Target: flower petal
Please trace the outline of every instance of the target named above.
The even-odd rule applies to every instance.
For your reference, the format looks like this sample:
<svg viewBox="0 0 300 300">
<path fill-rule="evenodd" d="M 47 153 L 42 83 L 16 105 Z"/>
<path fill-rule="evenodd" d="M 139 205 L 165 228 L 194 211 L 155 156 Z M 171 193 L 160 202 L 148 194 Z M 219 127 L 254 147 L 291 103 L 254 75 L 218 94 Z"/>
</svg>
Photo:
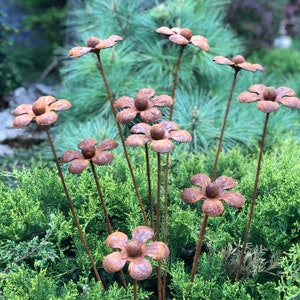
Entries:
<svg viewBox="0 0 300 300">
<path fill-rule="evenodd" d="M 68 52 L 68 56 L 73 56 L 75 58 L 80 57 L 91 51 L 93 49 L 90 47 L 84 47 L 76 46 L 78 47 L 74 47 Z"/>
<path fill-rule="evenodd" d="M 110 164 L 114 159 L 114 157 L 112 153 L 108 152 L 103 152 L 100 150 L 96 151 L 96 152 L 93 158 L 92 157 L 92 161 L 96 164 L 100 166 Z"/>
<path fill-rule="evenodd" d="M 120 249 L 127 244 L 128 240 L 128 239 L 127 235 L 121 232 L 114 232 L 107 237 L 106 241 L 106 245 L 111 248 L 118 248 Z"/>
<path fill-rule="evenodd" d="M 118 147 L 118 142 L 115 141 L 115 140 L 109 139 L 107 139 L 103 141 L 95 148 L 103 151 L 108 150 L 112 150 Z"/>
<path fill-rule="evenodd" d="M 174 31 L 171 29 L 165 26 L 163 26 L 159 28 L 155 31 L 158 33 L 168 35 L 174 34 Z"/>
<path fill-rule="evenodd" d="M 223 200 L 229 205 L 237 208 L 241 208 L 243 206 L 245 202 L 244 198 L 240 193 L 236 192 L 224 192 L 226 193 L 222 193 L 219 197 Z"/>
<path fill-rule="evenodd" d="M 158 109 L 153 107 L 154 108 L 150 108 L 144 111 L 141 111 L 140 113 L 141 119 L 142 121 L 147 123 L 154 122 L 158 121 L 162 116 L 162 112 Z"/>
<path fill-rule="evenodd" d="M 236 185 L 235 181 L 231 177 L 225 176 L 220 176 L 214 181 L 223 192 L 224 190 L 234 188 Z"/>
<path fill-rule="evenodd" d="M 117 100 L 114 104 L 114 107 L 118 109 L 127 107 L 132 108 L 134 108 L 134 99 L 130 97 L 126 96 L 123 96 L 118 99 Z"/>
<path fill-rule="evenodd" d="M 261 111 L 267 113 L 269 113 L 277 111 L 279 108 L 280 107 L 278 102 L 268 101 L 262 100 L 257 103 L 257 108 Z"/>
<path fill-rule="evenodd" d="M 221 215 L 223 213 L 224 209 L 224 207 L 220 200 L 212 200 L 206 199 L 202 204 L 202 211 L 209 216 L 213 216 L 212 217 Z"/>
<path fill-rule="evenodd" d="M 147 143 L 150 140 L 145 135 L 141 134 L 131 134 L 126 140 L 126 145 L 134 147 L 139 146 L 141 146 Z"/>
<path fill-rule="evenodd" d="M 167 153 L 173 150 L 174 146 L 174 144 L 168 139 L 163 139 L 161 140 L 152 140 L 151 143 L 151 148 L 155 151 L 159 153 Z"/>
<path fill-rule="evenodd" d="M 27 125 L 31 122 L 34 117 L 33 116 L 28 114 L 23 114 L 25 115 L 21 115 L 14 118 L 12 125 L 15 128 L 21 128 Z"/>
<path fill-rule="evenodd" d="M 164 126 L 165 130 L 168 132 L 174 130 L 178 130 L 178 127 L 176 123 L 168 121 L 162 121 L 160 124 Z"/>
<path fill-rule="evenodd" d="M 42 96 L 37 99 L 33 104 L 38 103 L 44 104 L 44 105 L 48 106 L 53 103 L 56 102 L 56 98 L 52 96 L 48 95 L 49 96 Z"/>
<path fill-rule="evenodd" d="M 57 101 L 56 101 L 49 106 L 50 110 L 59 111 L 61 111 L 69 109 L 71 107 L 71 103 L 65 99 L 61 99 Z"/>
<path fill-rule="evenodd" d="M 190 133 L 185 130 L 179 130 L 177 131 L 173 131 L 169 134 L 169 138 L 171 138 L 178 142 L 190 142 L 192 141 L 192 137 Z"/>
<path fill-rule="evenodd" d="M 256 70 L 260 71 L 264 71 L 264 68 L 259 64 L 252 64 L 255 66 Z"/>
<path fill-rule="evenodd" d="M 277 98 L 278 97 L 281 97 L 279 98 L 286 96 L 292 97 L 296 95 L 295 91 L 290 88 L 289 88 L 285 86 L 280 86 L 280 87 L 276 89 L 276 90 L 278 94 Z"/>
<path fill-rule="evenodd" d="M 195 35 L 197 36 L 192 36 L 191 40 L 190 40 L 192 44 L 201 49 L 207 51 L 210 49 L 208 41 L 206 38 L 200 35 Z"/>
<path fill-rule="evenodd" d="M 151 275 L 152 271 L 152 267 L 149 261 L 144 258 L 139 258 L 141 259 L 136 259 L 130 262 L 128 269 L 129 273 L 129 274 L 133 279 L 140 280 L 144 280 L 148 278 Z"/>
<path fill-rule="evenodd" d="M 108 39 L 103 40 L 99 40 L 99 42 L 96 46 L 95 48 L 98 49 L 103 49 L 112 47 L 117 43 L 115 42 L 123 40 L 123 38 L 119 36 L 115 35 L 110 36 Z"/>
<path fill-rule="evenodd" d="M 172 105 L 173 105 L 174 101 L 173 100 L 170 96 L 166 95 L 160 95 L 153 99 L 153 104 L 154 106 L 163 107 L 168 107 Z"/>
<path fill-rule="evenodd" d="M 80 173 L 86 169 L 89 163 L 89 160 L 85 159 L 82 159 L 80 158 L 75 160 L 70 164 L 68 169 L 70 173 L 75 174 L 76 174 Z"/>
<path fill-rule="evenodd" d="M 150 137 L 150 133 L 151 127 L 149 124 L 143 123 L 138 123 L 136 124 L 132 127 L 130 131 L 133 133 L 145 134 L 146 136 Z"/>
<path fill-rule="evenodd" d="M 218 64 L 224 65 L 228 65 L 230 66 L 234 65 L 233 61 L 223 56 L 216 56 L 213 58 L 214 59 L 212 60 Z"/>
<path fill-rule="evenodd" d="M 97 140 L 92 138 L 87 138 L 89 139 L 86 139 L 82 141 L 78 144 L 78 148 L 81 149 L 92 148 L 97 144 Z"/>
<path fill-rule="evenodd" d="M 46 126 L 52 124 L 56 121 L 58 117 L 56 113 L 51 111 L 49 112 L 47 112 L 41 115 L 36 117 L 36 123 L 41 124 L 39 125 Z"/>
<path fill-rule="evenodd" d="M 197 174 L 193 176 L 190 180 L 192 184 L 198 186 L 202 188 L 203 191 L 210 182 L 211 184 L 211 180 L 209 176 L 205 174 Z"/>
<path fill-rule="evenodd" d="M 103 260 L 103 268 L 108 272 L 112 273 L 120 271 L 124 266 L 126 262 L 126 258 L 124 256 L 121 252 L 113 252 L 105 257 Z"/>
<path fill-rule="evenodd" d="M 19 106 L 15 108 L 14 113 L 13 111 L 14 116 L 18 116 L 24 114 L 28 114 L 32 116 L 33 118 L 35 115 L 32 110 L 32 105 L 28 104 L 22 104 L 20 105 Z"/>
<path fill-rule="evenodd" d="M 284 97 L 277 101 L 281 103 L 285 106 L 292 108 L 300 108 L 300 99 L 296 97 Z"/>
<path fill-rule="evenodd" d="M 250 86 L 248 90 L 249 92 L 256 93 L 262 95 L 263 93 L 267 88 L 265 85 L 261 84 L 257 84 Z"/>
<path fill-rule="evenodd" d="M 184 202 L 189 204 L 197 202 L 201 199 L 204 198 L 204 191 L 196 188 L 185 188 L 181 195 L 181 198 Z"/>
<path fill-rule="evenodd" d="M 184 45 L 188 44 L 189 42 L 186 38 L 179 34 L 172 34 L 174 35 L 170 35 L 169 38 L 172 42 L 177 44 Z"/>
<path fill-rule="evenodd" d="M 240 103 L 241 102 L 247 103 L 257 101 L 261 98 L 260 97 L 258 94 L 254 93 L 253 93 L 246 91 L 247 92 L 242 92 L 242 93 L 238 95 L 237 99 Z"/>
<path fill-rule="evenodd" d="M 69 150 L 65 152 L 64 152 L 60 158 L 60 162 L 62 163 L 66 163 L 71 161 L 75 159 L 84 158 L 81 152 L 77 150 Z"/>
<path fill-rule="evenodd" d="M 155 260 L 159 260 L 166 259 L 169 255 L 170 252 L 168 247 L 165 243 L 161 242 L 153 242 L 146 245 L 146 255 L 150 257 Z"/>
<path fill-rule="evenodd" d="M 132 238 L 135 240 L 139 241 L 143 243 L 147 241 L 148 240 L 152 239 L 154 235 L 153 229 L 147 226 L 137 226 L 132 232 Z"/>
<path fill-rule="evenodd" d="M 149 100 L 151 98 L 155 95 L 155 90 L 150 88 L 142 88 L 144 89 L 140 89 L 136 94 L 136 98 L 145 98 L 145 97 Z"/>
<path fill-rule="evenodd" d="M 118 123 L 120 123 L 124 124 L 128 123 L 133 120 L 136 116 L 137 115 L 137 111 L 136 109 L 128 108 L 129 109 L 125 109 L 117 113 L 117 114 L 116 118 Z"/>
<path fill-rule="evenodd" d="M 255 71 L 257 70 L 255 65 L 254 65 L 250 63 L 245 61 L 245 62 L 237 64 L 238 67 L 245 70 L 254 72 Z"/>
</svg>

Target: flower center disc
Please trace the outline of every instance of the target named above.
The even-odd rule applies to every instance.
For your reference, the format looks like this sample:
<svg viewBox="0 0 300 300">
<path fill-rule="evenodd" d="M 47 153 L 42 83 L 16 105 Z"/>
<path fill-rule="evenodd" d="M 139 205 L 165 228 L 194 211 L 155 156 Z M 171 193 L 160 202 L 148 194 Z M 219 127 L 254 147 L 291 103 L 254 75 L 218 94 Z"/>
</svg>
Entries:
<svg viewBox="0 0 300 300">
<path fill-rule="evenodd" d="M 245 62 L 245 58 L 241 55 L 238 55 L 236 56 L 231 60 L 235 63 L 233 64 L 237 64 L 244 63 Z"/>
<path fill-rule="evenodd" d="M 151 137 L 155 140 L 160 140 L 164 138 L 165 130 L 165 128 L 160 124 L 156 124 L 154 125 L 153 125 L 150 131 L 150 133 Z"/>
<path fill-rule="evenodd" d="M 215 198 L 219 195 L 220 191 L 219 187 L 214 183 L 211 183 L 207 185 L 206 190 L 206 196 L 209 198 Z"/>
<path fill-rule="evenodd" d="M 146 110 L 148 107 L 148 99 L 146 98 L 136 98 L 135 101 L 135 106 L 137 110 L 142 111 Z"/>
<path fill-rule="evenodd" d="M 95 153 L 95 149 L 93 148 L 86 148 L 82 149 L 82 154 L 86 159 L 90 159 L 90 158 L 94 157 Z"/>
<path fill-rule="evenodd" d="M 129 256 L 132 257 L 136 257 L 141 256 L 142 252 L 142 244 L 137 241 L 132 241 L 127 243 L 126 250 Z"/>
<path fill-rule="evenodd" d="M 184 37 L 189 41 L 191 40 L 192 36 L 192 31 L 190 29 L 186 28 L 184 30 L 183 28 L 180 32 L 180 35 Z"/>
<path fill-rule="evenodd" d="M 271 87 L 269 88 L 268 88 L 263 92 L 263 96 L 265 100 L 274 101 L 275 101 L 276 98 L 278 94 L 275 88 Z"/>
<path fill-rule="evenodd" d="M 46 112 L 46 108 L 44 103 L 37 102 L 33 104 L 32 109 L 32 110 L 36 116 L 39 116 L 45 113 Z"/>
<path fill-rule="evenodd" d="M 95 48 L 98 44 L 99 43 L 99 39 L 93 36 L 94 37 L 90 37 L 87 41 L 87 47 Z"/>
</svg>

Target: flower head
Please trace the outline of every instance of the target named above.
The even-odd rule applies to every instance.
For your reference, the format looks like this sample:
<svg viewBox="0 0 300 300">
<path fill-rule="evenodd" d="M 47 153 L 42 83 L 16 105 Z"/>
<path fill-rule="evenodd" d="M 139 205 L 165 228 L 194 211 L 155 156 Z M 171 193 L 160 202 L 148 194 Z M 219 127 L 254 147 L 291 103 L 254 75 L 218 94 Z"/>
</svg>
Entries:
<svg viewBox="0 0 300 300">
<path fill-rule="evenodd" d="M 153 238 L 153 230 L 147 226 L 137 226 L 132 232 L 133 241 L 129 241 L 127 235 L 121 232 L 115 232 L 109 235 L 106 240 L 106 245 L 111 248 L 119 248 L 121 251 L 114 252 L 106 256 L 103 261 L 103 267 L 108 272 L 116 272 L 122 269 L 127 261 L 129 261 L 129 275 L 136 280 L 145 280 L 152 274 L 152 267 L 149 261 L 144 256 L 148 256 L 155 260 L 159 260 L 166 259 L 169 255 L 169 249 L 165 243 L 161 242 L 151 242 L 145 245 L 145 242 Z"/>
<path fill-rule="evenodd" d="M 167 153 L 171 151 L 174 147 L 173 142 L 169 139 L 172 139 L 178 142 L 192 142 L 192 136 L 185 130 L 178 130 L 178 126 L 174 122 L 164 121 L 163 122 L 151 126 L 145 123 L 139 123 L 135 125 L 131 128 L 132 135 L 127 138 L 126 143 L 129 146 L 141 146 L 149 142 L 151 143 L 151 148 L 155 151 L 159 153 Z"/>
<path fill-rule="evenodd" d="M 231 60 L 223 56 L 217 56 L 213 58 L 213 61 L 217 63 L 217 64 L 226 65 L 227 65 L 238 71 L 242 69 L 253 72 L 258 70 L 259 71 L 264 71 L 264 68 L 259 64 L 252 64 L 246 61 L 244 57 L 241 55 L 237 55 Z"/>
<path fill-rule="evenodd" d="M 168 35 L 170 40 L 174 43 L 182 45 L 192 44 L 197 47 L 208 52 L 209 48 L 208 40 L 204 37 L 200 35 L 197 35 L 193 36 L 192 31 L 188 28 L 186 28 L 182 29 L 177 27 L 171 28 L 171 29 L 165 26 L 164 26 L 157 29 L 156 32 L 161 34 Z"/>
<path fill-rule="evenodd" d="M 116 35 L 112 35 L 107 39 L 102 40 L 98 38 L 93 36 L 88 39 L 87 42 L 86 47 L 82 47 L 80 46 L 74 47 L 68 52 L 68 56 L 72 56 L 75 58 L 80 57 L 90 52 L 99 53 L 100 50 L 112 47 L 119 41 L 123 40 L 123 38 L 119 36 Z"/>
<path fill-rule="evenodd" d="M 69 150 L 63 153 L 63 154 L 59 160 L 63 163 L 73 162 L 69 166 L 68 170 L 73 174 L 77 174 L 81 172 L 86 169 L 90 161 L 98 165 L 106 165 L 112 162 L 114 158 L 113 154 L 105 150 L 110 150 L 114 149 L 119 145 L 116 141 L 109 139 L 103 141 L 96 146 L 98 142 L 94 139 L 90 138 L 86 139 L 79 143 L 78 147 L 82 151 L 74 150 Z"/>
<path fill-rule="evenodd" d="M 253 102 L 258 101 L 257 108 L 263 112 L 267 113 L 276 112 L 279 108 L 279 102 L 285 106 L 292 108 L 300 108 L 300 99 L 294 95 L 296 95 L 294 91 L 288 87 L 282 86 L 276 89 L 273 87 L 267 87 L 262 84 L 257 84 L 251 86 L 246 92 L 242 92 L 238 97 L 238 101 L 243 102 Z"/>
<path fill-rule="evenodd" d="M 139 113 L 142 121 L 147 123 L 152 122 L 159 120 L 162 116 L 162 112 L 155 107 L 168 107 L 173 104 L 173 100 L 170 96 L 166 95 L 161 95 L 154 98 L 155 94 L 154 90 L 149 88 L 145 88 L 138 91 L 136 95 L 135 99 L 130 97 L 124 96 L 120 98 L 115 102 L 114 107 L 118 109 L 123 109 L 122 111 L 118 112 L 116 118 L 119 123 L 127 123 L 132 121 Z"/>
<path fill-rule="evenodd" d="M 21 128 L 27 125 L 34 120 L 40 125 L 47 126 L 53 124 L 57 120 L 58 116 L 54 111 L 60 111 L 70 109 L 71 105 L 67 100 L 63 99 L 58 100 L 52 96 L 42 96 L 35 101 L 32 105 L 28 104 L 24 104 L 20 105 L 15 109 L 13 113 L 16 117 L 13 121 L 12 126 L 16 128 Z"/>
<path fill-rule="evenodd" d="M 183 191 L 181 196 L 182 200 L 186 203 L 192 203 L 197 202 L 202 199 L 205 199 L 202 204 L 202 211 L 209 216 L 218 216 L 222 214 L 224 210 L 224 207 L 221 201 L 222 199 L 229 205 L 237 208 L 241 208 L 244 204 L 244 198 L 240 193 L 236 192 L 231 192 L 225 191 L 235 187 L 235 182 L 232 178 L 225 176 L 220 176 L 212 183 L 210 177 L 204 174 L 197 174 L 191 178 L 191 183 L 197 186 L 201 187 L 201 189 L 195 188 L 188 188 Z"/>
</svg>

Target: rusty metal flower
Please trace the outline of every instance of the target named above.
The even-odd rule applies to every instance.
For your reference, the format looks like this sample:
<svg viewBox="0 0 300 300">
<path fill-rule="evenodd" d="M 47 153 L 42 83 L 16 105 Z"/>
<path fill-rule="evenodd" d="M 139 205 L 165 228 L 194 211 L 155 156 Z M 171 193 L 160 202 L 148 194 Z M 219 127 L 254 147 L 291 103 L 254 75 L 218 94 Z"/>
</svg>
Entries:
<svg viewBox="0 0 300 300">
<path fill-rule="evenodd" d="M 131 128 L 132 135 L 127 138 L 126 143 L 129 146 L 140 146 L 144 145 L 149 141 L 151 145 L 151 148 L 155 151 L 159 153 L 166 153 L 170 152 L 174 147 L 174 143 L 169 139 L 172 139 L 178 142 L 192 142 L 192 136 L 185 130 L 178 130 L 178 126 L 173 122 L 167 121 L 162 122 L 151 126 L 145 123 L 139 123 L 135 125 Z"/>
<path fill-rule="evenodd" d="M 295 91 L 287 87 L 281 86 L 276 89 L 273 87 L 267 87 L 262 84 L 255 84 L 250 87 L 247 92 L 243 92 L 236 98 L 241 102 L 253 102 L 258 101 L 257 108 L 261 111 L 267 113 L 276 112 L 279 108 L 279 102 L 285 106 L 292 108 L 300 108 L 300 99 L 296 96 Z"/>
<path fill-rule="evenodd" d="M 132 121 L 139 113 L 142 121 L 147 123 L 152 122 L 159 120 L 162 116 L 162 112 L 155 107 L 169 107 L 173 104 L 173 100 L 170 96 L 166 95 L 161 95 L 154 98 L 155 94 L 155 90 L 149 88 L 145 88 L 139 90 L 136 94 L 135 100 L 130 97 L 124 96 L 120 98 L 115 102 L 114 107 L 118 109 L 123 109 L 122 111 L 118 112 L 116 118 L 119 123 L 127 123 Z"/>
<path fill-rule="evenodd" d="M 184 202 L 189 204 L 197 202 L 202 199 L 205 199 L 202 204 L 202 210 L 206 215 L 211 216 L 218 216 L 222 214 L 224 210 L 224 207 L 221 201 L 222 199 L 229 205 L 237 208 L 241 208 L 244 204 L 244 199 L 242 195 L 237 192 L 231 192 L 225 191 L 235 187 L 235 182 L 232 178 L 225 176 L 220 176 L 212 183 L 210 177 L 204 174 L 197 174 L 190 179 L 191 183 L 197 186 L 201 187 L 201 189 L 195 188 L 187 188 L 182 192 L 181 197 Z"/>
<path fill-rule="evenodd" d="M 80 57 L 86 54 L 87 53 L 92 52 L 99 53 L 100 50 L 112 47 L 119 41 L 123 40 L 123 38 L 117 35 L 112 35 L 107 39 L 102 40 L 94 36 L 91 37 L 87 40 L 86 47 L 82 47 L 80 46 L 74 47 L 68 52 L 68 56 L 72 56 L 75 58 Z"/>
<path fill-rule="evenodd" d="M 13 113 L 16 117 L 13 121 L 12 127 L 17 128 L 21 128 L 27 125 L 32 121 L 35 120 L 37 124 L 45 126 L 51 125 L 57 120 L 58 116 L 54 111 L 60 111 L 70 109 L 71 105 L 67 100 L 63 99 L 58 100 L 52 96 L 42 96 L 36 100 L 33 104 L 24 104 L 20 105 L 15 109 Z"/>
<path fill-rule="evenodd" d="M 258 70 L 259 71 L 264 71 L 264 68 L 259 64 L 254 64 L 247 62 L 243 56 L 241 55 L 237 55 L 231 60 L 223 56 L 217 56 L 213 58 L 213 61 L 217 63 L 217 64 L 226 65 L 227 65 L 238 71 L 242 69 L 254 72 Z"/>
<path fill-rule="evenodd" d="M 76 174 L 80 173 L 87 168 L 90 161 L 91 161 L 97 165 L 106 165 L 112 162 L 114 158 L 113 154 L 106 151 L 114 149 L 118 146 L 117 142 L 111 139 L 107 139 L 103 141 L 97 145 L 97 140 L 91 138 L 83 140 L 79 143 L 78 147 L 82 151 L 74 150 L 69 150 L 65 151 L 59 160 L 63 163 L 73 162 L 69 165 L 68 169 L 72 174 Z"/>
<path fill-rule="evenodd" d="M 161 34 L 168 35 L 170 40 L 174 43 L 182 45 L 192 44 L 197 47 L 203 50 L 208 51 L 210 47 L 209 48 L 208 40 L 204 37 L 200 35 L 197 35 L 193 36 L 192 31 L 188 28 L 184 28 L 184 29 L 176 27 L 172 28 L 169 28 L 165 26 L 164 26 L 157 29 L 156 32 Z"/>
<path fill-rule="evenodd" d="M 108 272 L 116 272 L 122 269 L 127 261 L 129 261 L 129 265 L 128 270 L 131 277 L 137 280 L 145 280 L 152 274 L 152 267 L 149 261 L 144 256 L 148 256 L 155 260 L 159 260 L 166 259 L 169 255 L 169 248 L 164 242 L 151 242 L 145 245 L 145 242 L 152 239 L 154 234 L 151 228 L 147 226 L 137 226 L 132 232 L 133 241 L 129 241 L 127 235 L 121 232 L 115 232 L 109 235 L 106 240 L 106 244 L 108 247 L 121 250 L 112 253 L 106 256 L 103 261 L 103 267 Z"/>
</svg>

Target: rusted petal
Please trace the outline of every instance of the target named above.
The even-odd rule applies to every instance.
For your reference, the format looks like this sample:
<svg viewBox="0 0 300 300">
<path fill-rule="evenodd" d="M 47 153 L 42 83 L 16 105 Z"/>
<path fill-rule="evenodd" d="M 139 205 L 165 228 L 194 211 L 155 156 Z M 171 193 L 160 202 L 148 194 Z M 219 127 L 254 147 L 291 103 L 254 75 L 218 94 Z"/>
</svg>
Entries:
<svg viewBox="0 0 300 300">
<path fill-rule="evenodd" d="M 277 98 L 278 97 L 280 97 L 280 98 L 284 96 L 288 96 L 291 97 L 296 95 L 295 91 L 290 88 L 289 88 L 285 86 L 280 86 L 280 87 L 276 89 L 276 90 L 278 94 Z"/>
<path fill-rule="evenodd" d="M 237 208 L 241 208 L 244 204 L 245 202 L 244 198 L 240 193 L 236 192 L 225 192 L 220 195 L 220 199 L 222 199 L 229 205 Z"/>
<path fill-rule="evenodd" d="M 122 38 L 121 37 L 116 35 L 113 35 L 111 36 L 107 39 L 103 40 L 99 40 L 99 42 L 96 46 L 95 48 L 98 49 L 103 49 L 112 47 L 117 43 L 115 42 L 120 41 L 124 39 Z"/>
<path fill-rule="evenodd" d="M 140 112 L 141 119 L 142 121 L 147 123 L 154 122 L 158 121 L 162 116 L 162 112 L 158 109 L 153 107 L 153 108 L 148 109 L 144 111 Z"/>
<path fill-rule="evenodd" d="M 68 52 L 68 56 L 73 56 L 75 58 L 80 57 L 91 51 L 93 49 L 90 47 L 84 47 L 76 46 L 78 47 L 74 47 Z"/>
<path fill-rule="evenodd" d="M 213 61 L 217 63 L 218 64 L 224 65 L 228 65 L 230 66 L 235 64 L 232 62 L 233 61 L 223 56 L 215 56 L 213 59 Z"/>
<path fill-rule="evenodd" d="M 76 159 L 70 164 L 68 169 L 70 173 L 74 174 L 78 174 L 85 170 L 87 167 L 89 163 L 89 160 L 85 159 Z"/>
<path fill-rule="evenodd" d="M 124 266 L 126 262 L 126 258 L 124 258 L 124 255 L 119 252 L 113 252 L 105 257 L 103 260 L 103 268 L 108 272 L 112 273 L 120 271 Z"/>
<path fill-rule="evenodd" d="M 82 141 L 78 144 L 78 148 L 80 149 L 87 148 L 92 148 L 97 144 L 97 140 L 92 138 L 87 138 L 89 139 L 86 139 Z"/>
<path fill-rule="evenodd" d="M 263 93 L 267 88 L 265 85 L 261 84 L 256 84 L 251 86 L 250 86 L 248 90 L 248 91 L 252 93 L 256 93 L 262 95 Z"/>
<path fill-rule="evenodd" d="M 181 195 L 181 198 L 184 202 L 189 204 L 197 202 L 204 197 L 204 191 L 201 190 L 196 188 L 185 188 Z"/>
<path fill-rule="evenodd" d="M 192 137 L 189 132 L 188 132 L 185 130 L 179 130 L 177 131 L 172 131 L 169 136 L 171 138 L 178 142 L 190 142 L 192 141 Z"/>
<path fill-rule="evenodd" d="M 142 88 L 144 89 L 140 89 L 136 94 L 136 98 L 140 98 L 140 97 L 142 98 L 147 97 L 148 99 L 152 98 L 155 94 L 155 90 L 150 88 Z"/>
<path fill-rule="evenodd" d="M 163 107 L 167 107 L 173 105 L 174 101 L 173 100 L 170 96 L 166 95 L 160 95 L 153 99 L 153 104 L 154 106 Z"/>
<path fill-rule="evenodd" d="M 244 63 L 239 63 L 238 66 L 239 67 L 245 70 L 254 72 L 255 71 L 257 70 L 256 66 L 253 64 L 246 62 L 242 62 Z"/>
<path fill-rule="evenodd" d="M 136 124 L 132 127 L 130 131 L 133 133 L 140 133 L 144 134 L 148 136 L 150 136 L 150 132 L 151 126 L 145 123 L 138 123 Z"/>
<path fill-rule="evenodd" d="M 14 113 L 13 111 L 14 116 L 18 116 L 24 114 L 28 114 L 32 116 L 33 118 L 34 114 L 32 110 L 32 105 L 28 104 L 22 104 L 20 105 L 19 106 L 15 108 Z"/>
<path fill-rule="evenodd" d="M 178 27 L 174 27 L 170 29 L 174 32 L 173 33 L 179 34 L 181 32 L 182 28 Z"/>
<path fill-rule="evenodd" d="M 128 107 L 133 108 L 134 106 L 134 99 L 130 97 L 127 96 L 123 96 L 118 99 L 117 100 L 114 104 L 114 107 L 118 109 Z"/>
<path fill-rule="evenodd" d="M 127 235 L 121 232 L 114 232 L 107 237 L 106 241 L 106 245 L 111 248 L 118 248 L 120 249 L 127 244 L 128 240 L 128 239 Z"/>
<path fill-rule="evenodd" d="M 192 44 L 197 47 L 203 50 L 208 51 L 210 49 L 208 41 L 206 38 L 200 35 L 195 35 L 197 36 L 192 36 L 191 41 Z"/>
<path fill-rule="evenodd" d="M 170 140 L 166 139 L 161 139 L 163 140 L 152 140 L 151 144 L 151 148 L 155 151 L 159 153 L 168 153 L 173 150 L 174 146 L 174 145 Z"/>
<path fill-rule="evenodd" d="M 149 141 L 149 137 L 148 139 L 145 135 L 139 134 L 131 134 L 126 140 L 126 145 L 134 147 L 139 146 L 141 146 L 145 144 Z"/>
<path fill-rule="evenodd" d="M 69 150 L 65 152 L 64 152 L 60 158 L 60 162 L 65 163 L 69 162 L 75 159 L 84 158 L 81 152 L 77 150 Z"/>
<path fill-rule="evenodd" d="M 48 112 L 47 112 L 41 115 L 36 117 L 36 123 L 37 123 L 41 125 L 46 126 L 52 124 L 56 121 L 58 117 L 56 113 L 52 111 Z"/>
<path fill-rule="evenodd" d="M 202 204 L 202 211 L 209 216 L 216 217 L 214 216 L 219 216 L 223 213 L 224 209 L 224 207 L 220 200 L 210 200 L 206 199 Z"/>
<path fill-rule="evenodd" d="M 186 38 L 179 34 L 172 34 L 174 35 L 170 35 L 169 38 L 172 42 L 177 44 L 184 45 L 188 44 L 189 42 Z"/>
<path fill-rule="evenodd" d="M 113 161 L 114 157 L 112 153 L 108 152 L 103 152 L 100 150 L 96 150 L 95 156 L 92 159 L 92 160 L 95 164 L 100 165 L 100 166 L 109 164 Z"/>
<path fill-rule="evenodd" d="M 300 99 L 296 97 L 284 97 L 280 99 L 279 102 L 288 107 L 293 108 L 300 108 Z"/>
<path fill-rule="evenodd" d="M 206 186 L 210 183 L 211 183 L 211 180 L 209 176 L 205 174 L 197 174 L 193 176 L 190 180 L 192 184 L 200 187 L 203 189 L 205 189 Z"/>
<path fill-rule="evenodd" d="M 264 68 L 259 64 L 252 64 L 255 66 L 256 70 L 260 71 L 264 71 Z"/>
<path fill-rule="evenodd" d="M 167 121 L 163 121 L 159 124 L 163 125 L 163 126 L 167 132 L 168 132 L 172 130 L 177 130 L 178 128 L 177 124 L 173 122 Z"/>
<path fill-rule="evenodd" d="M 117 114 L 116 118 L 118 123 L 120 123 L 125 124 L 130 122 L 131 121 L 135 118 L 137 114 L 137 110 L 135 109 L 127 108 L 129 109 L 125 109 L 117 113 Z"/>
<path fill-rule="evenodd" d="M 215 181 L 215 182 L 221 190 L 224 190 L 234 188 L 236 185 L 235 181 L 231 177 L 225 176 L 222 176 L 218 177 Z"/>
<path fill-rule="evenodd" d="M 277 111 L 279 108 L 280 107 L 278 102 L 268 101 L 262 100 L 257 103 L 257 108 L 261 111 L 267 113 L 269 113 Z"/>
<path fill-rule="evenodd" d="M 158 33 L 168 35 L 174 34 L 174 31 L 171 29 L 165 26 L 163 26 L 159 28 L 155 31 Z"/>
<path fill-rule="evenodd" d="M 144 280 L 148 278 L 151 275 L 152 271 L 152 267 L 149 261 L 143 258 L 139 258 L 132 261 L 130 263 L 128 268 L 129 274 L 133 279 L 140 280 Z"/>
<path fill-rule="evenodd" d="M 57 101 L 56 101 L 50 105 L 50 109 L 56 111 L 61 111 L 69 109 L 71 107 L 71 103 L 65 99 L 61 99 Z"/>
<path fill-rule="evenodd" d="M 27 125 L 32 121 L 33 117 L 32 115 L 24 114 L 25 115 L 21 115 L 14 118 L 12 126 L 15 128 L 21 128 Z"/>
<path fill-rule="evenodd" d="M 34 103 L 34 104 L 36 103 L 40 103 L 45 105 L 48 106 L 53 103 L 56 102 L 56 98 L 52 96 L 48 95 L 49 96 L 43 96 L 38 98 Z"/>
<path fill-rule="evenodd" d="M 238 95 L 237 100 L 240 102 L 248 103 L 251 102 L 258 101 L 260 98 L 258 94 L 254 93 L 253 93 L 246 91 L 247 92 L 242 92 L 242 93 Z"/>
<path fill-rule="evenodd" d="M 143 243 L 147 241 L 148 240 L 152 239 L 153 235 L 154 235 L 153 231 L 150 227 L 146 226 L 137 226 L 132 232 L 132 238 L 135 240 L 139 241 Z"/>
<path fill-rule="evenodd" d="M 168 247 L 165 243 L 161 242 L 152 242 L 146 246 L 146 255 L 150 257 L 155 260 L 159 260 L 166 259 L 169 255 L 170 252 Z"/>
<path fill-rule="evenodd" d="M 95 148 L 98 149 L 99 149 L 103 151 L 108 150 L 112 150 L 118 147 L 118 142 L 114 140 L 110 139 L 107 139 L 103 141 Z"/>
</svg>

